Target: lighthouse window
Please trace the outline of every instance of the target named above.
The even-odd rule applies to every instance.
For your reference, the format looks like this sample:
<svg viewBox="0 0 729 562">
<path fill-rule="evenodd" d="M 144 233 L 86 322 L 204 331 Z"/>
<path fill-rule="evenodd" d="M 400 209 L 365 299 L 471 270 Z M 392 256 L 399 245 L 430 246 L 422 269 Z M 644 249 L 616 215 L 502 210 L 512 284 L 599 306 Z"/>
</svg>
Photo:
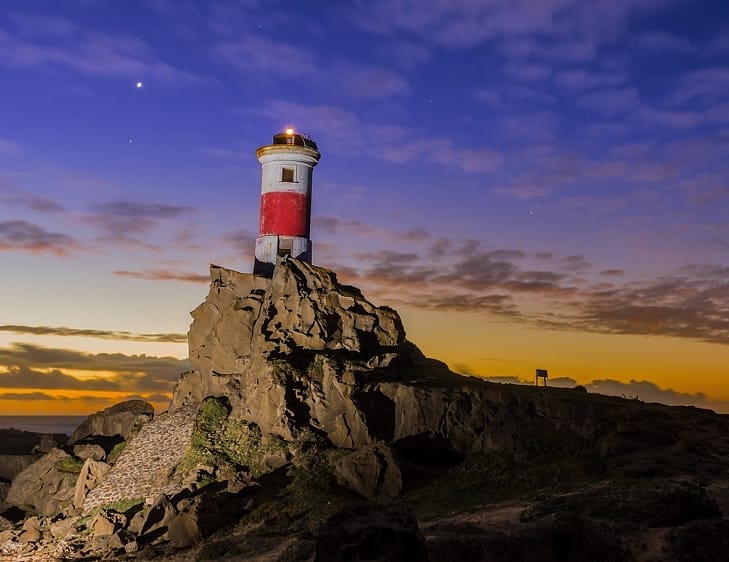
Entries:
<svg viewBox="0 0 729 562">
<path fill-rule="evenodd" d="M 291 183 L 295 182 L 295 167 L 282 167 L 281 172 L 281 181 L 284 182 L 291 182 Z"/>
</svg>

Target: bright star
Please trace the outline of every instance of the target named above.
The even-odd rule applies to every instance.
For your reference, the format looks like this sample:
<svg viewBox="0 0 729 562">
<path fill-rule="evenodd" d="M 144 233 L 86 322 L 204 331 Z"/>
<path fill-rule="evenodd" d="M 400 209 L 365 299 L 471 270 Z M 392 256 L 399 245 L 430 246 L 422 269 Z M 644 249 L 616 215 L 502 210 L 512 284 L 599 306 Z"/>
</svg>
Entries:
<svg viewBox="0 0 729 562">
<path fill-rule="evenodd" d="M 139 89 L 143 87 L 143 82 L 139 81 L 136 84 L 136 88 L 138 88 Z"/>
</svg>

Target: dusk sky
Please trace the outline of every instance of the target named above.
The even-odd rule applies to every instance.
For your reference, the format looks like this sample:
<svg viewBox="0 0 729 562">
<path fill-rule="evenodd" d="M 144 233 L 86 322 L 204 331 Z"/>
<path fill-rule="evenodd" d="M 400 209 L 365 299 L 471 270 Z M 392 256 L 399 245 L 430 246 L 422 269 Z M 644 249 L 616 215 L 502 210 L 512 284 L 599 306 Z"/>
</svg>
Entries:
<svg viewBox="0 0 729 562">
<path fill-rule="evenodd" d="M 587 386 L 589 390 L 675 404 L 693 404 L 729 413 L 729 3 L 725 0 L 344 0 L 340 1 L 0 0 L 0 414 L 85 414 L 137 395 L 165 409 L 175 379 L 186 370 L 188 315 L 206 296 L 210 262 L 250 273 L 259 212 L 260 168 L 254 152 L 289 124 L 317 141 L 322 157 L 313 175 L 313 263 L 335 270 L 341 281 L 359 286 L 370 300 L 399 310 L 411 341 L 458 372 L 533 383 L 534 368 L 547 368 L 554 384 Z"/>
</svg>

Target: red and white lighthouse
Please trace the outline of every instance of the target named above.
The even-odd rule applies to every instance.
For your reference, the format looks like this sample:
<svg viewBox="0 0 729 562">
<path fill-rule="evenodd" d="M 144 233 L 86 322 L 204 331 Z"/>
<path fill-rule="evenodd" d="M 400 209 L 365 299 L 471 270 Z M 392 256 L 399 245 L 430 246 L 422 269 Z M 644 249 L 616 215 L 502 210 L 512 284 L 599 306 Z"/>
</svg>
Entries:
<svg viewBox="0 0 729 562">
<path fill-rule="evenodd" d="M 259 231 L 255 248 L 254 274 L 268 275 L 273 271 L 277 257 L 287 255 L 311 263 L 312 257 L 312 243 L 310 239 L 311 197 L 313 169 L 318 163 L 320 156 L 316 143 L 307 136 L 297 133 L 291 128 L 287 128 L 284 132 L 274 135 L 272 144 L 258 148 L 256 155 L 262 166 L 261 199 Z"/>
</svg>

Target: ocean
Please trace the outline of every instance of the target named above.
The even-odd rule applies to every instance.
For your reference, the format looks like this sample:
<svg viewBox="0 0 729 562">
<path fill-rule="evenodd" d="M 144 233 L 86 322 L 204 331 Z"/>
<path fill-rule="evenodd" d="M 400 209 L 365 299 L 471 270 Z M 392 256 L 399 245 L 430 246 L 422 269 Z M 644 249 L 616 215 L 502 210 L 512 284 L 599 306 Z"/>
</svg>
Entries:
<svg viewBox="0 0 729 562">
<path fill-rule="evenodd" d="M 39 433 L 58 433 L 65 434 L 70 436 L 79 424 L 85 420 L 88 416 L 55 415 L 30 415 L 14 416 L 0 415 L 0 429 L 12 428 Z"/>
</svg>

